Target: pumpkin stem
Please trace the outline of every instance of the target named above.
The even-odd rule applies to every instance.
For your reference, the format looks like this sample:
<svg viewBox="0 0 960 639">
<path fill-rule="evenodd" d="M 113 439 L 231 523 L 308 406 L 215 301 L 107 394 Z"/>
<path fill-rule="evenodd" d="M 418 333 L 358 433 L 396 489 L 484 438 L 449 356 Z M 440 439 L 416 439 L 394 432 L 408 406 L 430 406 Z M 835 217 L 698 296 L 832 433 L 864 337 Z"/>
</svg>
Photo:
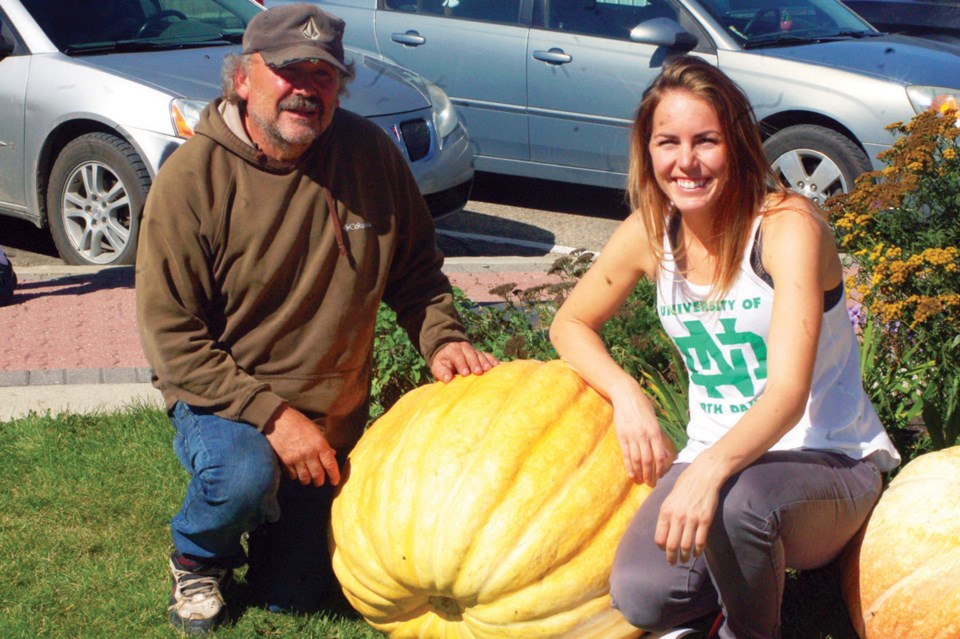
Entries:
<svg viewBox="0 0 960 639">
<path fill-rule="evenodd" d="M 428 600 L 430 604 L 439 616 L 449 620 L 462 620 L 463 609 L 457 600 L 449 597 L 439 596 L 430 596 Z"/>
</svg>

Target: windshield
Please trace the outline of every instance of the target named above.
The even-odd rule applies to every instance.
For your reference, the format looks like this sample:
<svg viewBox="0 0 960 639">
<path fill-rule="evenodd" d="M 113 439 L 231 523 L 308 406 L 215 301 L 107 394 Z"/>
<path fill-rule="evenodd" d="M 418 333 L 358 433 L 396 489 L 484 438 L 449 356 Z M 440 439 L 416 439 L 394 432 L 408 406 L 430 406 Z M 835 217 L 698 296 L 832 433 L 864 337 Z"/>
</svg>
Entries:
<svg viewBox="0 0 960 639">
<path fill-rule="evenodd" d="M 47 35 L 60 50 L 69 53 L 100 52 L 120 49 L 127 50 L 189 46 L 202 44 L 239 42 L 246 25 L 261 8 L 247 0 L 20 0 Z"/>
<path fill-rule="evenodd" d="M 780 44 L 791 44 L 842 37 L 876 35 L 876 30 L 836 0 L 699 0 L 715 19 L 746 48 Z"/>
</svg>

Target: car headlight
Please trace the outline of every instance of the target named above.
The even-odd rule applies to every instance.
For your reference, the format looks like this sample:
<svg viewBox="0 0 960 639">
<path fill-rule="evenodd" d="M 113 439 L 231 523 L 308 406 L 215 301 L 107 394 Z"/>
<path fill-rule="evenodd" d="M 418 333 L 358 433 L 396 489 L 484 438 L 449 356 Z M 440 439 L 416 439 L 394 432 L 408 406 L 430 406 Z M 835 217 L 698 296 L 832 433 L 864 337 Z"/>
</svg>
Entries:
<svg viewBox="0 0 960 639">
<path fill-rule="evenodd" d="M 208 101 L 183 99 L 174 99 L 171 103 L 171 115 L 176 136 L 187 139 L 193 136 L 195 127 L 199 123 L 200 115 L 208 103 Z"/>
<path fill-rule="evenodd" d="M 908 96 L 913 107 L 917 113 L 924 111 L 931 108 L 939 109 L 943 104 L 950 104 L 951 100 L 953 107 L 960 103 L 960 89 L 953 89 L 944 87 L 928 86 L 910 86 L 907 90 Z"/>
<path fill-rule="evenodd" d="M 424 83 L 426 87 L 433 106 L 433 111 L 434 123 L 438 136 L 441 141 L 456 129 L 459 123 L 458 116 L 452 103 L 447 95 L 442 89 L 431 82 L 424 79 Z"/>
</svg>

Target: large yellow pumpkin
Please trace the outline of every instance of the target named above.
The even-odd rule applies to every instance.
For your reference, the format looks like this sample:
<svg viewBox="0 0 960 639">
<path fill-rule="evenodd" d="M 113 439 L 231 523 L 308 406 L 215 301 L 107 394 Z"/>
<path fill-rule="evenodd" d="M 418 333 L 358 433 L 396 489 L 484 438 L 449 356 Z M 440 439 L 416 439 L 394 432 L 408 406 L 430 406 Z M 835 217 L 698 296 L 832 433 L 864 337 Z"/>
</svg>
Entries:
<svg viewBox="0 0 960 639">
<path fill-rule="evenodd" d="M 960 445 L 952 448 L 919 456 L 904 467 L 884 492 L 859 539 L 854 543 L 844 566 L 843 594 L 858 634 L 865 639 L 957 639 L 960 635 Z"/>
<path fill-rule="evenodd" d="M 483 375 L 458 378 L 447 384 L 433 383 L 408 393 L 367 431 L 350 456 L 348 476 L 333 504 L 330 544 L 335 571 L 349 601 L 374 627 L 396 638 L 585 637 L 607 639 L 640 636 L 609 603 L 608 579 L 617 543 L 649 489 L 628 481 L 612 424 L 612 408 L 563 362 L 516 361 L 502 364 Z"/>
</svg>

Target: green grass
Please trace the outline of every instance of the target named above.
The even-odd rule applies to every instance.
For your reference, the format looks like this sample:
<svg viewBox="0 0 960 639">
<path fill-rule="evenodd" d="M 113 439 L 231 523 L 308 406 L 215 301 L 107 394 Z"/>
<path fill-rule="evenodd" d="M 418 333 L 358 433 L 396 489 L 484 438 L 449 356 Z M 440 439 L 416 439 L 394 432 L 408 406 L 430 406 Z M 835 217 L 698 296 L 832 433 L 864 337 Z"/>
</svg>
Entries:
<svg viewBox="0 0 960 639">
<path fill-rule="evenodd" d="M 149 408 L 134 408 L 115 414 L 33 416 L 0 424 L 0 636 L 5 639 L 66 638 L 127 638 L 170 637 L 174 634 L 165 620 L 169 581 L 166 559 L 171 547 L 167 522 L 178 506 L 188 477 L 171 451 L 172 428 L 163 412 Z M 326 614 L 307 616 L 278 615 L 243 605 L 249 598 L 241 577 L 233 598 L 243 611 L 235 623 L 217 635 L 236 638 L 307 637 L 349 639 L 381 637 L 352 611 L 341 608 Z"/>
<path fill-rule="evenodd" d="M 0 636 L 4 639 L 66 638 L 142 638 L 175 636 L 165 619 L 169 582 L 166 561 L 170 548 L 168 520 L 178 507 L 188 478 L 171 450 L 172 428 L 163 412 L 152 408 L 134 407 L 111 414 L 36 416 L 0 423 Z M 240 572 L 238 585 L 229 601 L 240 610 L 232 624 L 217 633 L 218 637 L 246 639 L 279 637 L 356 639 L 382 637 L 342 602 L 333 603 L 330 610 L 316 615 L 276 615 L 252 606 Z M 784 611 L 785 639 L 854 639 L 831 571 L 818 571 L 789 577 Z"/>
</svg>

